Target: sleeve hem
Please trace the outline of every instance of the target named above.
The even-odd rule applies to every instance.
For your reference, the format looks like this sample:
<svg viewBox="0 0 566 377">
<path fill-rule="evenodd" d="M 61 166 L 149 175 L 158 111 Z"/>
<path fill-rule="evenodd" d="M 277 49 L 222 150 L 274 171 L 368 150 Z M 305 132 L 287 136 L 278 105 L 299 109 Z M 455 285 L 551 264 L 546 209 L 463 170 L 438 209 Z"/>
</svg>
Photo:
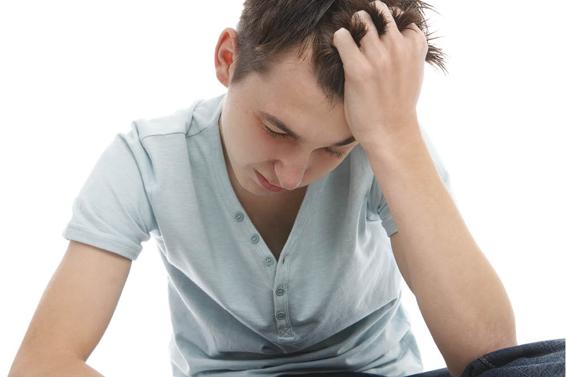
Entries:
<svg viewBox="0 0 566 377">
<path fill-rule="evenodd" d="M 391 238 L 391 236 L 398 232 L 399 231 L 397 228 L 397 227 L 393 221 L 388 221 L 390 222 L 382 222 L 383 227 L 384 227 L 388 237 Z"/>
<path fill-rule="evenodd" d="M 382 218 L 382 225 L 385 229 L 389 237 L 398 232 L 397 226 L 396 225 L 392 217 L 388 216 L 390 217 L 386 217 Z"/>
<path fill-rule="evenodd" d="M 141 251 L 141 247 L 133 247 L 115 239 L 101 238 L 100 235 L 96 234 L 76 226 L 67 226 L 63 232 L 62 235 L 65 239 L 77 241 L 97 247 L 132 260 L 135 260 Z"/>
</svg>

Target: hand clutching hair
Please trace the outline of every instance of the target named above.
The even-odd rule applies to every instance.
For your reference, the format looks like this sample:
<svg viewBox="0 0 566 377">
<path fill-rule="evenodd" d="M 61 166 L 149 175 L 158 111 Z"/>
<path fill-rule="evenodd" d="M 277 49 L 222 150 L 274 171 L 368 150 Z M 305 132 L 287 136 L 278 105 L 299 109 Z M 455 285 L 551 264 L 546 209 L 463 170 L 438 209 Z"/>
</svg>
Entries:
<svg viewBox="0 0 566 377">
<path fill-rule="evenodd" d="M 365 24 L 366 32 L 357 45 L 355 37 L 344 27 L 337 30 L 333 36 L 332 44 L 337 49 L 343 64 L 345 80 L 344 85 L 344 108 L 346 120 L 355 138 L 362 146 L 369 145 L 373 147 L 393 143 L 407 134 L 418 132 L 417 112 L 416 108 L 424 74 L 424 65 L 429 48 L 426 34 L 414 22 L 407 24 L 400 31 L 392 13 L 396 13 L 396 18 L 403 23 L 402 11 L 396 7 L 389 8 L 384 2 L 377 0 L 370 4 L 382 15 L 374 20 L 369 13 L 363 10 L 353 13 L 352 23 L 360 22 Z"/>
</svg>

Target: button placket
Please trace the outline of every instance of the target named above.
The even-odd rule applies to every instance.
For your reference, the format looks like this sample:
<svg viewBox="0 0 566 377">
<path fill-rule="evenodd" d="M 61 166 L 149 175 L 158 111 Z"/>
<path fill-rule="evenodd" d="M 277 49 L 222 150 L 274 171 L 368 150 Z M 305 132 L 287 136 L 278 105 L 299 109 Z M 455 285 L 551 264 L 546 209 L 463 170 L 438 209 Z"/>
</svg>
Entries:
<svg viewBox="0 0 566 377">
<path fill-rule="evenodd" d="M 267 257 L 265 257 L 264 261 L 264 265 L 268 267 L 271 267 L 275 262 L 274 263 L 274 258 L 269 256 Z"/>
<path fill-rule="evenodd" d="M 294 336 L 289 316 L 288 293 L 287 274 L 287 270 L 283 265 L 279 265 L 278 272 L 276 276 L 276 281 L 274 293 L 274 312 L 273 316 L 276 323 L 278 337 L 283 341 L 293 341 Z"/>
<path fill-rule="evenodd" d="M 293 338 L 292 330 L 288 325 L 287 314 L 286 310 L 287 306 L 287 301 L 285 296 L 286 290 L 285 284 L 280 284 L 275 291 L 278 301 L 275 305 L 275 311 L 274 318 L 277 323 L 277 330 L 280 338 Z M 272 267 L 275 263 L 275 259 L 271 256 L 264 257 L 263 264 L 267 267 Z M 236 211 L 233 216 L 234 220 L 241 223 L 245 218 L 245 214 L 241 211 Z M 260 241 L 260 237 L 256 232 L 250 236 L 249 241 L 256 246 Z M 285 255 L 282 259 L 282 264 L 285 264 Z"/>
<path fill-rule="evenodd" d="M 241 222 L 243 221 L 245 216 L 244 216 L 243 212 L 239 211 L 238 210 L 234 216 L 234 218 L 237 222 Z"/>
<path fill-rule="evenodd" d="M 265 257 L 263 262 L 266 267 L 270 267 L 274 265 L 275 261 L 273 257 L 272 256 L 268 256 L 266 257 Z M 252 244 L 257 245 L 260 241 L 261 237 L 256 233 L 255 233 L 251 235 L 249 239 Z M 234 215 L 234 219 L 239 222 L 243 221 L 245 217 L 244 213 L 241 211 L 237 211 Z"/>
<path fill-rule="evenodd" d="M 253 234 L 250 238 L 251 242 L 254 244 L 260 243 L 259 242 L 260 238 L 259 235 L 255 234 Z"/>
</svg>

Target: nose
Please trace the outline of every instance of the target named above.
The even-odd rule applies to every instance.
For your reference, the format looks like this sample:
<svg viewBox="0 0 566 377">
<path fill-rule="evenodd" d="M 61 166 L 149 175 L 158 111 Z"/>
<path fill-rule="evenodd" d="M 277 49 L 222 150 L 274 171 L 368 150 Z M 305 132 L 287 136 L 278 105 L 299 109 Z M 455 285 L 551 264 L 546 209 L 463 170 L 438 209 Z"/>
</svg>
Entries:
<svg viewBox="0 0 566 377">
<path fill-rule="evenodd" d="M 300 185 L 303 180 L 304 174 L 308 166 L 310 155 L 309 153 L 305 153 L 297 152 L 278 160 L 275 164 L 275 173 L 277 176 L 281 187 L 287 190 L 294 190 Z"/>
</svg>

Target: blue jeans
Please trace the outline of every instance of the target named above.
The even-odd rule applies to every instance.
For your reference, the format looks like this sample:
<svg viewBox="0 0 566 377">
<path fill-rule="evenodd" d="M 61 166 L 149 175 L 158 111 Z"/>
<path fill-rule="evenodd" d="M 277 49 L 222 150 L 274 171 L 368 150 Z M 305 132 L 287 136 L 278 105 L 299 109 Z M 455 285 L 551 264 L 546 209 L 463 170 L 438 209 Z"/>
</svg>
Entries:
<svg viewBox="0 0 566 377">
<path fill-rule="evenodd" d="M 565 377 L 565 339 L 554 339 L 529 343 L 501 349 L 488 353 L 472 361 L 465 369 L 460 377 L 532 377 Z M 387 377 L 381 375 L 356 372 L 333 372 L 331 373 L 317 373 L 294 375 L 289 374 L 279 376 L 282 377 Z M 452 377 L 446 368 L 443 368 L 412 375 L 407 377 Z"/>
</svg>

